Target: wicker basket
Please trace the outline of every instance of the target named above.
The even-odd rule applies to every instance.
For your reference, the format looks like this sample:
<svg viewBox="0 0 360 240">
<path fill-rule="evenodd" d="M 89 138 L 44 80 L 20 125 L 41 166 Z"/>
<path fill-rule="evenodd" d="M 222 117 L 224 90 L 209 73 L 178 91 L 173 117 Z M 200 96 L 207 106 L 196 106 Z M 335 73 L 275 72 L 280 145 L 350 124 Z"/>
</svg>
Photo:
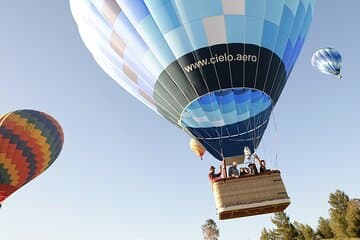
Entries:
<svg viewBox="0 0 360 240">
<path fill-rule="evenodd" d="M 277 212 L 285 210 L 290 203 L 290 200 L 288 196 L 279 171 L 270 171 L 256 175 L 248 175 L 237 178 L 231 178 L 218 180 L 212 184 L 218 215 L 220 220 L 228 219 L 247 216 Z"/>
</svg>

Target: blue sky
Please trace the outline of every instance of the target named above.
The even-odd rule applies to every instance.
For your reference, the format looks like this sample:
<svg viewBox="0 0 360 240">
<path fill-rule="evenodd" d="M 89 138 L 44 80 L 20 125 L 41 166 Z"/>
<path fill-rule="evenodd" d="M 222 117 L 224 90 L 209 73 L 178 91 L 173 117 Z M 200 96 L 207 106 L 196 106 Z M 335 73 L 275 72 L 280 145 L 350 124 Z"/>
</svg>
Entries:
<svg viewBox="0 0 360 240">
<path fill-rule="evenodd" d="M 198 160 L 188 148 L 188 136 L 161 118 L 131 96 L 99 68 L 82 42 L 66 1 L 34 1 L 7 1 L 1 5 L 0 25 L 1 29 L 0 62 L 1 75 L 0 112 L 4 113 L 18 109 L 30 108 L 44 111 L 54 116 L 62 124 L 65 134 L 65 145 L 59 158 L 48 171 L 14 194 L 6 201 L 0 213 L 0 230 L 2 239 L 36 239 L 40 240 L 105 239 L 156 240 L 161 239 L 202 239 L 200 227 L 207 218 L 216 218 L 215 202 L 206 176 L 209 164 L 218 164 L 210 155 L 206 155 L 204 161 Z M 359 1 L 351 0 L 345 1 L 318 1 L 309 35 L 302 53 L 275 110 L 277 132 L 272 121 L 269 126 L 259 152 L 269 162 L 281 169 L 292 203 L 287 212 L 293 220 L 315 225 L 319 216 L 327 216 L 328 204 L 328 194 L 340 188 L 352 197 L 360 197 L 359 182 L 358 142 L 360 115 L 357 105 L 360 101 L 358 73 L 359 39 Z M 271 226 L 269 215 L 218 222 L 222 240 L 241 235 L 241 239 L 257 239 L 262 228 Z M 317 73 L 310 64 L 311 54 L 318 49 L 327 46 L 336 47 L 343 55 L 343 80 Z"/>
</svg>

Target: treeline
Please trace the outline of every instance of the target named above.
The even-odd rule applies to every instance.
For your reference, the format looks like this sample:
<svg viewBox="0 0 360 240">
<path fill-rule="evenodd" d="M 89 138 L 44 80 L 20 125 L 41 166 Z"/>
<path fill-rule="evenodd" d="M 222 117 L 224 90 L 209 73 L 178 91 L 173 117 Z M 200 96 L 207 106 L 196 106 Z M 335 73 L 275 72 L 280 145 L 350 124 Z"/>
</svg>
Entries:
<svg viewBox="0 0 360 240">
<path fill-rule="evenodd" d="M 350 200 L 348 195 L 346 195 L 343 191 L 337 190 L 336 192 L 330 194 L 328 203 L 330 204 L 329 217 L 327 218 L 320 217 L 316 229 L 314 229 L 307 224 L 303 224 L 296 221 L 292 222 L 290 221 L 290 217 L 285 214 L 287 213 L 275 213 L 271 220 L 275 227 L 274 229 L 266 229 L 264 228 L 261 234 L 260 240 L 309 240 L 332 239 L 344 240 L 347 239 L 355 239 L 360 238 L 360 200 L 356 199 Z"/>
</svg>

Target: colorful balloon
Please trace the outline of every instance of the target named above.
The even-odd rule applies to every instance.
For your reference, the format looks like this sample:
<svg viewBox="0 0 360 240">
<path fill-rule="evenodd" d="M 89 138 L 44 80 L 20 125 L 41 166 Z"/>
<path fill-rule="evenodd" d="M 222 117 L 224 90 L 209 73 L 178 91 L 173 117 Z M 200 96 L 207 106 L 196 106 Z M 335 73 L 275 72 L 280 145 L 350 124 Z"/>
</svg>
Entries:
<svg viewBox="0 0 360 240">
<path fill-rule="evenodd" d="M 341 78 L 342 78 L 341 69 L 342 58 L 339 52 L 336 50 L 332 48 L 324 48 L 317 51 L 313 54 L 311 62 L 314 68 L 318 69 L 321 72 L 325 74 L 338 76 L 336 77 Z"/>
<path fill-rule="evenodd" d="M 202 158 L 206 151 L 204 147 L 196 140 L 195 139 L 191 139 L 189 143 L 190 148 L 196 155 L 202 159 Z"/>
<path fill-rule="evenodd" d="M 302 48 L 313 16 L 315 0 L 167 0 L 70 0 L 71 9 L 83 41 L 103 70 L 131 94 L 162 116 L 185 131 L 203 145 L 218 160 L 242 158 L 244 146 L 249 146 L 252 151 L 258 146 L 268 124 L 272 110 L 278 100 Z"/>
<path fill-rule="evenodd" d="M 39 175 L 49 167 L 56 159 L 60 153 L 64 141 L 64 137 L 62 129 L 59 123 L 52 117 L 45 113 L 33 110 L 18 110 L 1 116 L 0 121 L 0 207 L 4 200 L 21 187 Z"/>
</svg>

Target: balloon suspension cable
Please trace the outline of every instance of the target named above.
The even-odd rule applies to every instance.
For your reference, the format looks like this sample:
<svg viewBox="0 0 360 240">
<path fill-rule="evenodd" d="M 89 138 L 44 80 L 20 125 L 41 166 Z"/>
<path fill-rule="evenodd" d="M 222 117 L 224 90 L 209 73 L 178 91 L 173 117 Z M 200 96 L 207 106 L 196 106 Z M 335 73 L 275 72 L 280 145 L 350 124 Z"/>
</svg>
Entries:
<svg viewBox="0 0 360 240">
<path fill-rule="evenodd" d="M 266 145 L 264 141 L 262 141 L 261 144 L 263 151 L 263 157 L 264 155 L 266 160 L 269 159 L 267 154 Z M 271 167 L 273 164 L 271 159 L 270 162 L 271 160 L 271 165 L 270 163 Z"/>
<path fill-rule="evenodd" d="M 223 149 L 223 137 L 222 139 L 223 133 L 223 126 L 221 126 L 220 131 L 220 144 L 221 156 L 223 160 L 223 166 L 221 170 L 222 171 L 223 171 L 224 178 L 227 179 L 228 176 L 227 175 L 226 161 L 224 156 Z M 221 91 L 220 100 L 220 110 L 222 114 L 222 93 Z"/>
<path fill-rule="evenodd" d="M 223 137 L 222 139 L 223 133 L 223 127 L 221 124 L 220 129 L 220 136 L 219 140 L 220 150 L 220 155 L 223 160 L 224 161 L 225 161 L 223 150 Z M 222 115 L 222 92 L 220 89 L 220 112 Z"/>
<path fill-rule="evenodd" d="M 278 130 L 276 121 L 275 114 L 274 106 L 273 105 L 272 114 L 274 126 L 275 144 L 275 168 L 278 169 L 278 158 L 279 144 L 280 146 L 279 141 Z"/>
<path fill-rule="evenodd" d="M 225 158 L 223 158 L 223 169 L 220 170 L 223 171 L 224 179 L 227 179 L 228 178 L 227 171 L 227 167 Z"/>
</svg>

